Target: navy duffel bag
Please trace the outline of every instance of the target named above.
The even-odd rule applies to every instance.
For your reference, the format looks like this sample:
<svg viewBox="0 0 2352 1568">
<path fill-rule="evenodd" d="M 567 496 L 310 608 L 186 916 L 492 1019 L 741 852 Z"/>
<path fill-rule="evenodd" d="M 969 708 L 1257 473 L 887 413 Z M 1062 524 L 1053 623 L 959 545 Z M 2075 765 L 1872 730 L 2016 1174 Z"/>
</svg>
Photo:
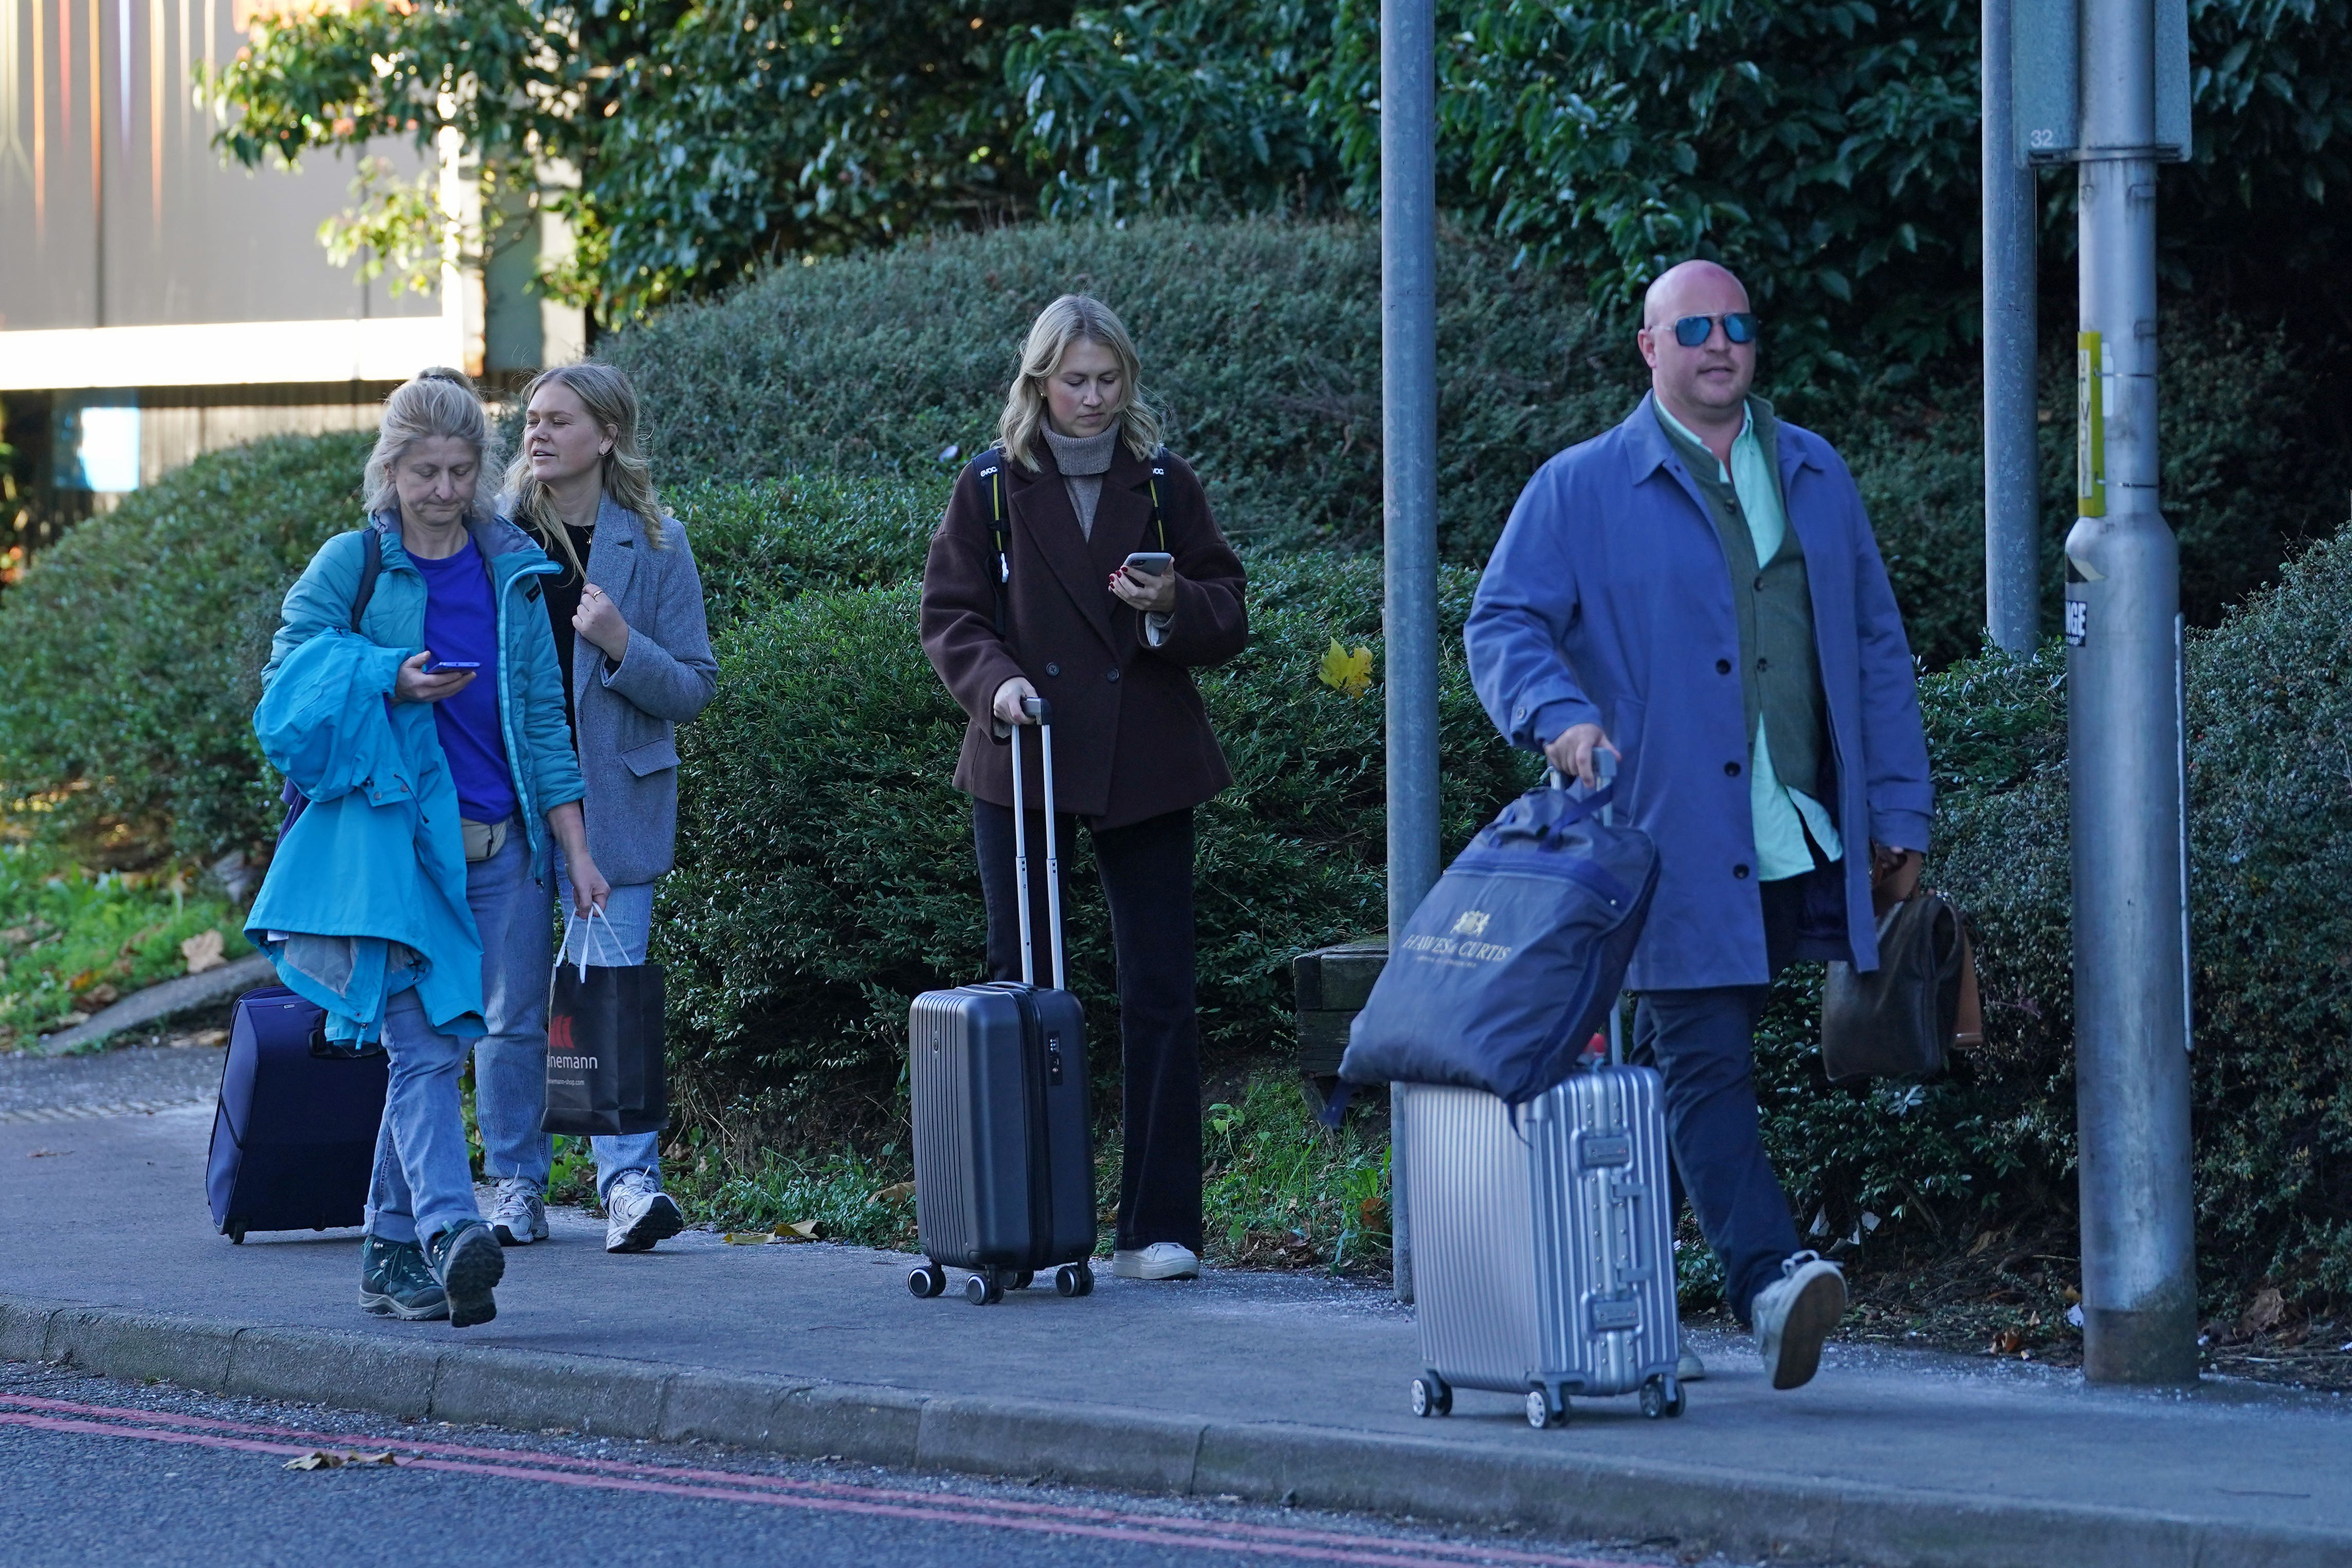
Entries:
<svg viewBox="0 0 2352 1568">
<path fill-rule="evenodd" d="M 1657 851 L 1647 833 L 1606 821 L 1614 783 L 1585 795 L 1551 785 L 1527 793 L 1477 835 L 1416 909 L 1353 1026 L 1340 1071 L 1354 1085 L 1391 1081 L 1457 1085 L 1485 1089 L 1515 1105 L 1535 1099 L 1570 1075 L 1617 1000 L 1659 878 Z"/>
</svg>

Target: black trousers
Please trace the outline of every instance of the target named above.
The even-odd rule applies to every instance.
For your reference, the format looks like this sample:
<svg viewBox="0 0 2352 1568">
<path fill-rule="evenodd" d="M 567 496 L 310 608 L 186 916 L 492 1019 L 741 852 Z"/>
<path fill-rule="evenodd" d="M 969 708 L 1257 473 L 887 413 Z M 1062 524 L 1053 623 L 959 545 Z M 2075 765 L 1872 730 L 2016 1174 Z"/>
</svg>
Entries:
<svg viewBox="0 0 2352 1568">
<path fill-rule="evenodd" d="M 1198 1253 L 1202 1247 L 1202 1120 L 1194 952 L 1194 818 L 1190 808 L 1089 835 L 1112 924 L 1123 1056 L 1123 1163 L 1115 1245 L 1123 1251 L 1171 1241 Z M 975 842 L 987 911 L 989 968 L 994 980 L 1021 979 L 1020 927 L 1015 898 L 1013 815 L 1010 808 L 975 800 L 973 816 Z M 1040 984 L 1064 983 L 1052 973 L 1044 812 L 1031 811 L 1027 822 L 1035 978 Z M 1055 821 L 1066 903 L 1077 817 L 1063 813 Z"/>
</svg>

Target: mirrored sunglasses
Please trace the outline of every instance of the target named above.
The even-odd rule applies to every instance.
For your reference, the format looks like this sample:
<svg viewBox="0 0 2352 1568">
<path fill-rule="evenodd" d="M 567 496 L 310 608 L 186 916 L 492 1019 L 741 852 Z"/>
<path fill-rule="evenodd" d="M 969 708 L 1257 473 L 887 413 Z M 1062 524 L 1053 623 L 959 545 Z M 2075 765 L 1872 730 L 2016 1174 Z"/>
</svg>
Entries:
<svg viewBox="0 0 2352 1568">
<path fill-rule="evenodd" d="M 1719 316 L 1696 315 L 1680 318 L 1674 324 L 1674 334 L 1677 342 L 1686 348 L 1698 348 L 1711 338 L 1715 321 L 1721 321 L 1727 341 L 1738 345 L 1757 341 L 1760 330 L 1759 319 L 1753 312 L 1728 312 Z"/>
</svg>

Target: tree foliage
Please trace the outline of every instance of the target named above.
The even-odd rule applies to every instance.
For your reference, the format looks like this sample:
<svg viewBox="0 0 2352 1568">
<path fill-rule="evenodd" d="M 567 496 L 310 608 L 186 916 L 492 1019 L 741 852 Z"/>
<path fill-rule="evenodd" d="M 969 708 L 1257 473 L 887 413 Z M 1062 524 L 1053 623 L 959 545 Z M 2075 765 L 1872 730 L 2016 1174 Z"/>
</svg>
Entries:
<svg viewBox="0 0 2352 1568">
<path fill-rule="evenodd" d="M 573 283 L 623 315 L 738 278 L 756 264 L 1034 211 L 1120 215 L 1156 206 L 1226 211 L 1378 205 L 1378 0 L 1145 0 L 1101 8 L 1053 1 L 841 0 L 364 0 L 262 25 L 222 85 L 241 113 L 222 143 L 245 162 L 453 127 L 511 185 L 569 212 L 584 238 Z M 1606 303 L 1629 301 L 1664 266 L 1691 254 L 1719 257 L 1748 277 L 1786 349 L 1805 364 L 1913 363 L 1972 335 L 1978 178 L 1978 6 L 1965 0 L 1440 0 L 1440 197 L 1464 225 L 1509 242 L 1530 263 L 1566 263 Z M 2352 132 L 2352 0 L 2193 0 L 2197 163 L 2165 176 L 2162 210 L 2174 279 L 2294 298 L 2352 237 L 2343 217 Z M 2056 175 L 2044 180 L 2047 240 L 2063 254 L 2072 193 Z M 551 159 L 577 171 L 576 187 L 551 175 Z"/>
</svg>

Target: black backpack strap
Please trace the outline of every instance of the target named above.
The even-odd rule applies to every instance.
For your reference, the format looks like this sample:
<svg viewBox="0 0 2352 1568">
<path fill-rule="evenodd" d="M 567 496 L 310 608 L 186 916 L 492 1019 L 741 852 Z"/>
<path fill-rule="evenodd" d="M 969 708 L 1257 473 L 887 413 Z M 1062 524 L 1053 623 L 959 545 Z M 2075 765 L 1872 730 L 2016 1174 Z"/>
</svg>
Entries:
<svg viewBox="0 0 2352 1568">
<path fill-rule="evenodd" d="M 1152 520 L 1160 548 L 1164 552 L 1168 549 L 1160 489 L 1160 481 L 1166 475 L 1164 464 L 1166 450 L 1164 445 L 1155 450 L 1150 467 L 1148 486 L 1150 497 Z"/>
<path fill-rule="evenodd" d="M 373 525 L 370 523 L 361 529 L 362 556 L 358 581 L 352 596 L 350 614 L 350 628 L 355 635 L 359 633 L 362 617 L 372 599 L 383 565 L 382 542 Z"/>
<path fill-rule="evenodd" d="M 1009 613 L 1007 598 L 1010 574 L 1009 552 L 1009 528 L 1003 498 L 1003 475 L 1004 455 L 1001 447 L 991 447 L 973 460 L 974 476 L 986 487 L 990 500 L 994 574 L 995 626 L 1000 637 L 1009 637 Z"/>
</svg>

